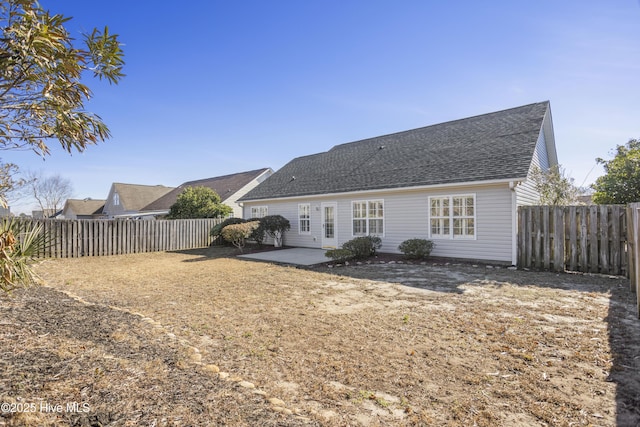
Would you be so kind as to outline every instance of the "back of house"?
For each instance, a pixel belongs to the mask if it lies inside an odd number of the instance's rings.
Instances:
[[[400,242],[413,238],[429,239],[435,242],[434,256],[493,261],[515,264],[517,249],[517,205],[538,204],[540,198],[530,177],[535,167],[544,171],[558,164],[549,101],[514,108],[335,146],[328,151],[294,159],[240,199],[244,207],[243,217],[248,218],[279,214],[291,221],[291,229],[285,236],[286,246],[318,248],[336,248],[356,236],[377,235],[382,239],[381,252],[397,253]]]

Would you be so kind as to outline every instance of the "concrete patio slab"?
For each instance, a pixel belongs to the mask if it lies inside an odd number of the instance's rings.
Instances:
[[[326,250],[322,249],[302,248],[289,248],[270,251],[239,255],[238,257],[241,258],[253,260],[295,265],[308,266],[324,263],[331,260],[325,256]]]

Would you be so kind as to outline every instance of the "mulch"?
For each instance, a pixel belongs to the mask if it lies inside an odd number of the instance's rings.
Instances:
[[[11,297],[0,296],[0,401],[3,405],[0,414],[0,425],[78,426],[191,425],[225,425],[298,426],[317,425],[303,418],[274,412],[264,397],[231,381],[221,379],[189,361],[188,346],[163,330],[148,323],[142,316],[100,305],[86,304],[48,287],[36,287],[14,292]]]

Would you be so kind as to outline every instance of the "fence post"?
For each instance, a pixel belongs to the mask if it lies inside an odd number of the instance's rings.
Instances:
[[[627,248],[628,268],[628,272],[630,284],[630,290],[633,291],[635,286],[636,280],[636,266],[635,262],[636,244],[636,233],[634,217],[634,209],[630,205],[626,208],[627,222]]]

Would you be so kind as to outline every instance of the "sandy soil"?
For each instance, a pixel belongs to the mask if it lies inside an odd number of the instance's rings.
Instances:
[[[602,276],[516,271],[486,265],[387,262],[381,263],[301,269],[235,259],[226,247],[197,251],[46,261],[37,267],[47,286],[14,293],[13,298],[0,297],[2,357],[0,363],[0,402],[38,406],[36,412],[0,412],[0,425],[212,425],[286,425],[369,426],[386,425],[571,426],[575,425],[640,426],[640,322],[635,316],[635,300],[625,279]],[[62,413],[42,412],[42,404],[73,405]]]

